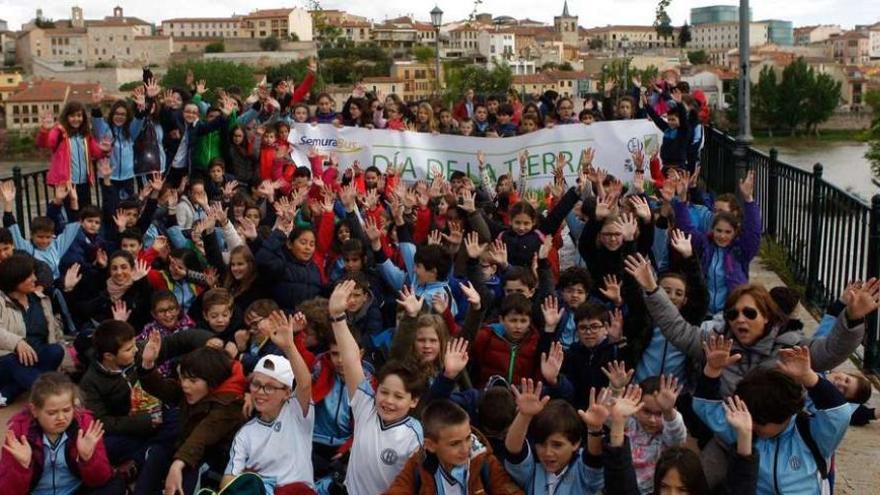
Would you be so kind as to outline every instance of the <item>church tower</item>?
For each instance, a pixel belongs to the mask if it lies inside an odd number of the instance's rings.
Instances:
[[[561,41],[566,45],[570,45],[577,46],[579,37],[578,28],[578,17],[570,15],[566,0],[564,4],[562,15],[554,17],[554,25],[556,33],[561,36]]]

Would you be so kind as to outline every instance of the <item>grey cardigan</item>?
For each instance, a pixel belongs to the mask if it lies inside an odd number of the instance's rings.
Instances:
[[[695,362],[704,363],[702,343],[712,335],[723,335],[734,340],[733,351],[743,355],[740,361],[724,370],[721,379],[721,392],[723,396],[732,394],[740,380],[751,370],[758,367],[775,366],[777,353],[781,349],[797,346],[807,346],[810,350],[812,368],[818,372],[829,370],[846,361],[862,341],[865,331],[865,323],[862,321],[850,328],[844,311],[838,318],[830,334],[822,338],[813,338],[805,336],[802,330],[792,330],[780,334],[781,327],[774,327],[761,339],[753,345],[746,347],[740,344],[733,336],[726,325],[709,325],[702,328],[691,324],[686,321],[661,288],[650,294],[643,292],[646,306],[655,326],[659,327],[665,338]]]

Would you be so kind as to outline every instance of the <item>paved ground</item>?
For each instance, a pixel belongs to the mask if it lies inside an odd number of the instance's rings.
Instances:
[[[837,478],[835,494],[842,495],[862,495],[880,492],[880,440],[880,422],[875,422],[868,426],[849,429],[837,455]],[[751,280],[764,284],[768,289],[783,284],[776,274],[765,269],[760,265],[760,260],[756,260],[751,266]],[[0,434],[5,435],[5,427],[7,419],[23,407],[24,401],[20,399],[10,407],[0,409]],[[798,313],[805,326],[807,333],[812,334],[818,322],[802,307],[798,307]],[[869,406],[880,407],[880,393],[876,389]],[[857,370],[852,363],[847,362],[839,369]]]

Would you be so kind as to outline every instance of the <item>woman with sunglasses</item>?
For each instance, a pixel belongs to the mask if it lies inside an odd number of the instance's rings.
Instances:
[[[880,302],[880,282],[874,279],[850,289],[846,310],[840,316],[830,334],[822,338],[806,337],[801,330],[786,330],[786,318],[763,285],[747,283],[732,290],[726,300],[723,326],[698,326],[687,322],[665,291],[660,289],[649,261],[640,255],[626,257],[626,271],[642,286],[644,299],[650,317],[669,341],[693,361],[699,363],[704,361],[703,347],[710,336],[720,334],[734,340],[732,353],[740,356],[737,362],[723,369],[720,391],[722,396],[731,395],[742,377],[751,370],[758,367],[775,366],[779,350],[799,346],[807,346],[810,350],[813,369],[818,372],[829,370],[846,361],[860,343],[865,333],[865,317],[877,309]]]

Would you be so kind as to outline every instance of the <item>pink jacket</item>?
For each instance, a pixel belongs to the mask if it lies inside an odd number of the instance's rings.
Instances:
[[[52,151],[52,155],[46,181],[50,185],[54,186],[71,180],[71,155],[70,144],[65,130],[60,124],[49,130],[41,128],[36,138],[37,147],[48,149]],[[89,183],[93,183],[94,178],[91,166],[91,161],[102,158],[106,155],[95,138],[90,135],[85,138],[88,142],[88,154],[89,160],[88,175]]]
[[[24,434],[32,448],[32,460],[29,468],[24,468],[6,451],[0,457],[0,486],[6,494],[28,494],[41,477],[44,466],[43,431],[28,409],[24,409],[9,420],[8,427],[19,439]],[[80,459],[76,448],[78,429],[87,429],[94,419],[91,413],[84,409],[76,409],[74,416],[74,420],[66,432],[68,436],[65,453],[68,467],[74,475],[81,479],[83,484],[88,487],[99,487],[104,485],[112,478],[112,469],[108,460],[103,440],[99,441],[91,458],[87,462]]]

